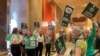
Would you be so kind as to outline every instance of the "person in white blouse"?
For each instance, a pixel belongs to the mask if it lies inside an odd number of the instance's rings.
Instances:
[[[59,29],[59,31],[60,32],[56,33],[55,37],[56,37],[55,41],[61,36],[63,35],[64,29]],[[57,53],[57,56],[64,56],[61,54]]]
[[[42,56],[43,47],[44,43],[44,38],[42,30],[40,30],[37,36],[38,46],[38,56]]]

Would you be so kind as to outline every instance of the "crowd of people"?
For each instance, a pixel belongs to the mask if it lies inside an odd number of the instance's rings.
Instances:
[[[46,35],[43,35],[42,30],[36,30],[32,33],[28,30],[24,35],[22,30],[18,30],[18,28],[14,28],[12,32],[12,34],[8,34],[6,38],[6,41],[10,41],[11,44],[10,47],[11,52],[12,56],[22,56],[20,55],[25,56],[25,55],[30,56],[42,56],[43,47],[45,46],[46,48],[45,56],[50,56],[51,51],[50,53],[51,47],[51,37],[49,32],[46,33]]]
[[[12,55],[13,56],[22,56],[20,55],[25,56],[25,55],[30,56],[42,56],[43,47],[45,46],[46,52],[45,51],[45,56],[50,56],[51,52],[51,41],[52,43],[51,39],[52,41],[51,37],[52,38],[49,31],[46,32],[45,35],[44,35],[42,30],[34,30],[32,34],[29,30],[25,33],[24,35],[22,30],[18,30],[18,28],[14,28],[12,32],[12,34],[8,34],[6,38],[6,41],[10,41],[11,44],[10,47]],[[95,56],[99,51],[100,53],[100,43],[99,45],[100,39],[100,28],[96,26],[96,23],[93,19],[92,22],[92,29],[87,29],[85,28],[83,29],[79,27],[74,25],[75,26],[72,26],[71,36],[72,36],[73,41],[72,41],[74,45],[74,46],[69,54],[69,56]],[[66,38],[65,35],[67,34],[62,32],[64,31],[59,31],[59,37],[60,35],[64,35],[64,38]],[[61,55],[59,56],[63,56],[62,54],[58,54],[58,56]],[[97,53],[96,51],[95,53],[95,49],[98,49]],[[56,36],[57,38],[58,36],[58,35]],[[72,22],[71,24],[73,25]],[[64,41],[66,41],[65,39]],[[94,40],[95,38],[95,41]],[[95,46],[94,44],[95,43]]]

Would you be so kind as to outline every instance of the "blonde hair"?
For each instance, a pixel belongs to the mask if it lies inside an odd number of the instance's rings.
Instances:
[[[79,34],[83,33],[82,29],[78,26],[74,26],[72,29],[73,32],[74,30],[79,32],[77,33],[81,33]]]

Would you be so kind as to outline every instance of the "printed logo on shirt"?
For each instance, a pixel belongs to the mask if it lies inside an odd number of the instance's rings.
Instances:
[[[30,47],[35,47],[36,45],[36,41],[34,40],[35,41],[31,41],[30,45],[32,46]]]
[[[19,39],[17,35],[12,35],[12,39],[10,40],[14,41],[18,41]]]

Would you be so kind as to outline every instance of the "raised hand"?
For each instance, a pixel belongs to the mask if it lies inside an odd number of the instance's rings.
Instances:
[[[96,19],[92,19],[92,23],[96,23]]]

